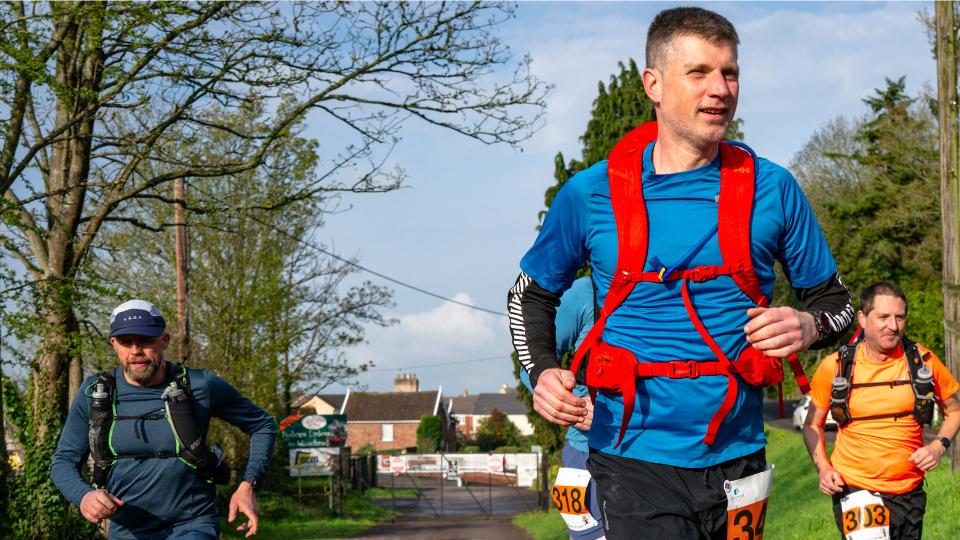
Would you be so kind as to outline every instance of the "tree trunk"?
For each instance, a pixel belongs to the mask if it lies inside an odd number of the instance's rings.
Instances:
[[[957,81],[957,31],[954,2],[935,2],[936,40],[936,49],[938,72],[941,189],[943,234],[943,279],[945,346],[945,361],[948,368],[955,376],[960,374],[960,307],[960,219],[960,180],[958,176],[957,163],[960,150],[957,128],[958,102]],[[954,473],[960,465],[960,445],[951,445],[951,469]]]

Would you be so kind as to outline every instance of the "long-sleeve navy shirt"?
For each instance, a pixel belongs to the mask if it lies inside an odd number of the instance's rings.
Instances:
[[[175,458],[120,458],[109,473],[106,489],[125,503],[111,518],[110,539],[145,538],[165,538],[182,530],[207,530],[216,535],[219,528],[214,486],[203,482],[194,470],[183,461]],[[188,369],[197,420],[205,436],[211,417],[221,418],[250,435],[248,462],[242,477],[262,477],[269,462],[276,434],[276,426],[272,417],[215,374],[202,370]],[[166,382],[153,386],[136,386],[127,382],[118,366],[114,371],[117,388],[117,416],[136,417],[155,414],[159,419],[118,419],[110,442],[117,455],[138,455],[176,452],[174,435],[167,420],[161,395],[177,368],[168,362]],[[84,380],[71,406],[51,467],[52,477],[57,487],[70,502],[79,506],[84,496],[93,489],[81,476],[80,469],[85,464],[89,450],[88,436],[91,386],[98,380],[95,375]]]

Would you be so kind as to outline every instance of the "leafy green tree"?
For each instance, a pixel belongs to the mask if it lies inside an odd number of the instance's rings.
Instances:
[[[420,420],[416,433],[418,450],[421,453],[432,453],[437,451],[443,440],[443,418],[436,415],[423,415]]]
[[[487,452],[502,446],[519,446],[523,444],[523,437],[519,429],[505,414],[494,408],[489,416],[480,420],[475,433],[475,439],[481,451]]]
[[[887,79],[886,86],[863,100],[870,110],[867,116],[852,121],[837,119],[815,133],[792,161],[791,167],[811,203],[837,262],[843,280],[855,296],[866,286],[880,280],[896,281],[906,291],[910,306],[908,333],[941,355],[943,351],[943,309],[941,292],[942,254],[937,123],[932,102],[927,96],[909,97],[905,92],[905,78],[895,80]]]
[[[344,141],[342,148],[325,149],[322,167],[293,197],[269,202],[271,209],[311,197],[331,187],[364,193],[394,189],[402,179],[402,170],[383,166],[405,120],[413,118],[488,143],[518,144],[539,126],[547,86],[530,76],[526,58],[510,73],[496,69],[512,61],[507,47],[495,34],[496,26],[513,15],[509,6],[483,3],[280,3],[220,2],[205,3],[13,2],[0,5],[0,92],[6,105],[0,124],[0,250],[22,266],[0,277],[0,289],[21,309],[3,321],[31,351],[26,364],[30,379],[26,393],[29,421],[19,433],[38,471],[47,467],[70,400],[83,377],[85,352],[79,337],[89,315],[80,309],[88,297],[115,293],[80,277],[103,228],[132,218],[122,213],[149,199],[171,202],[167,186],[175,178],[190,178],[195,187],[258,168],[295,122],[309,114],[311,122]],[[19,537],[66,537],[71,534],[48,474],[33,478],[28,510],[10,517],[24,527]],[[231,111],[261,99],[269,105],[266,117],[247,131],[235,131],[211,110]],[[201,138],[212,132],[232,135],[246,147],[209,161],[202,152]]]
[[[317,168],[316,142],[299,136],[304,126],[298,121],[257,170],[229,176],[191,190],[189,201],[191,338],[193,342],[189,365],[214,371],[276,417],[287,416],[294,391],[317,391],[334,382],[345,382],[368,366],[347,364],[342,349],[363,340],[364,324],[387,324],[376,308],[389,304],[390,295],[386,289],[367,283],[341,291],[343,280],[355,270],[349,264],[321,255],[310,246],[308,234],[323,225],[323,209],[334,196],[333,191],[272,209],[267,207],[274,201],[293,196]],[[110,287],[116,294],[92,299],[84,311],[98,316],[82,334],[89,350],[103,350],[89,361],[92,366],[103,370],[117,363],[103,336],[111,308],[128,297],[144,297],[157,303],[168,317],[170,330],[176,335],[174,253],[157,247],[170,244],[171,207],[162,201],[148,200],[118,215],[131,218],[103,231],[99,247],[93,251],[81,275]],[[214,421],[207,438],[224,446],[227,461],[239,468],[243,465],[248,437],[226,423]],[[265,115],[262,106],[252,105],[232,113],[215,112],[238,131],[246,129]],[[245,143],[213,132],[202,143],[210,159],[235,151]],[[166,358],[181,359],[176,336]]]
[[[598,95],[594,100],[590,118],[585,132],[579,139],[583,145],[581,160],[572,159],[567,164],[561,151],[557,153],[554,163],[556,184],[548,188],[545,193],[545,206],[549,209],[556,194],[566,181],[576,173],[606,158],[617,142],[632,129],[648,121],[656,120],[653,102],[649,100],[643,88],[642,74],[632,57],[626,67],[622,62],[618,63],[620,74],[612,75],[606,87],[602,81],[598,82]],[[547,213],[544,209],[540,214],[540,220]]]

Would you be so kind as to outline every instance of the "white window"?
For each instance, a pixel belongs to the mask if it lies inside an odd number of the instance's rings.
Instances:
[[[393,424],[381,424],[381,441],[393,441]]]

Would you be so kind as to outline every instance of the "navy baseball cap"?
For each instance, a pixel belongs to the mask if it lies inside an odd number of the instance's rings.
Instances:
[[[146,301],[136,299],[125,302],[114,309],[110,319],[110,338],[121,335],[139,335],[151,337],[161,336],[165,330],[165,321],[156,306]]]

